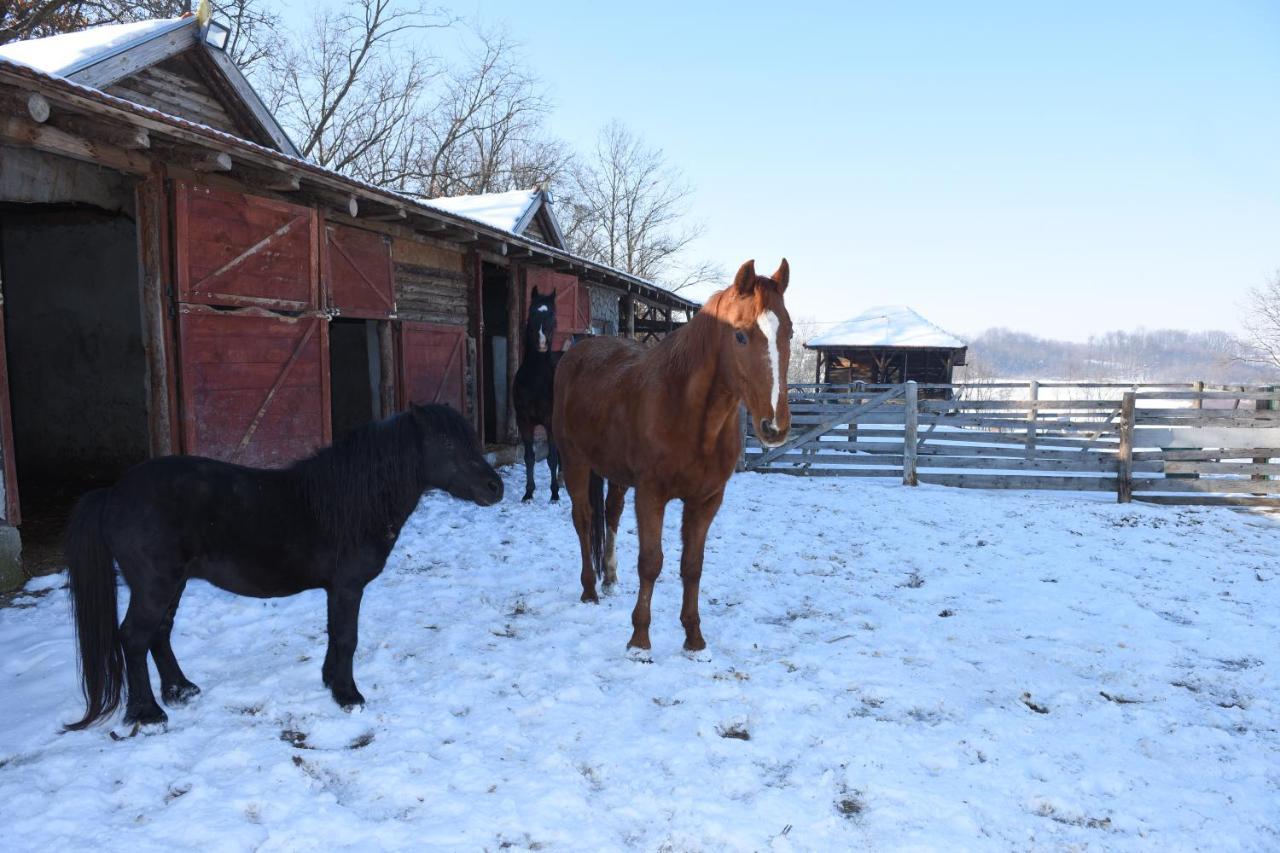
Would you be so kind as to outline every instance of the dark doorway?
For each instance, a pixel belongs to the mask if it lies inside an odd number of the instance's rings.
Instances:
[[[508,347],[512,345],[508,319],[508,300],[510,296],[509,269],[485,262],[483,266],[482,294],[483,298],[484,352],[487,365],[483,377],[484,409],[484,439],[486,443],[503,443],[506,438],[508,423],[508,391],[510,387],[508,372]]]
[[[380,353],[380,325],[379,321],[336,318],[331,321],[329,328],[332,438],[335,442],[346,436],[350,431],[382,416],[381,395],[382,377]]]
[[[145,361],[141,320],[137,232],[131,215],[75,205],[7,205],[0,208],[0,264],[14,448],[20,502],[24,568],[32,575],[57,569],[62,561],[60,542],[71,505],[86,490],[113,483],[128,468],[148,458],[150,450]]]

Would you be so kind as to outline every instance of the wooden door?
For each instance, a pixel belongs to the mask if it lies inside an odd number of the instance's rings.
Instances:
[[[466,327],[459,326],[413,322],[399,323],[400,406],[405,409],[410,402],[420,404],[441,403],[449,405],[461,412],[466,413],[466,358],[467,340]]]
[[[367,319],[386,319],[395,313],[391,237],[360,229],[329,223],[324,228],[323,266],[327,305],[339,315]]]
[[[251,306],[294,311],[319,310],[318,217],[313,209],[230,191],[179,182],[175,184],[175,240],[178,293],[180,302],[224,306]]]
[[[540,293],[554,292],[556,296],[556,320],[557,330],[552,342],[552,350],[562,351],[565,343],[574,335],[587,334],[591,329],[591,316],[590,295],[588,289],[580,284],[577,277],[540,268],[528,268],[526,278],[525,306],[530,305],[532,289],[536,286]],[[520,334],[523,335],[523,325]]]
[[[324,317],[284,317],[254,309],[228,312],[183,305],[178,323],[182,380],[182,424],[184,451],[189,453],[257,467],[279,467],[304,457],[331,441],[328,369],[328,323]]]

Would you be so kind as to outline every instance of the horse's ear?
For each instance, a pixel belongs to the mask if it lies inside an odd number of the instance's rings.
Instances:
[[[769,277],[777,284],[779,293],[785,292],[789,281],[789,265],[786,259],[782,258],[779,268]]]
[[[740,295],[747,296],[751,295],[754,291],[757,277],[754,265],[754,259],[747,261],[741,266],[736,275],[734,280],[733,287]]]
[[[540,295],[538,289],[536,285],[534,285],[531,292],[531,299],[537,299]]]

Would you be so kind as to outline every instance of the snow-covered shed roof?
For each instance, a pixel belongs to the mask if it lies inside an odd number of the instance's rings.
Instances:
[[[533,228],[532,236],[556,247],[564,248],[564,238],[550,205],[550,197],[546,192],[535,189],[473,195],[464,195],[431,199],[425,203],[439,209],[467,217],[499,229],[523,236]]]
[[[298,157],[299,151],[233,61],[224,51],[205,41],[206,26],[198,16],[186,15],[176,18],[97,26],[74,32],[0,45],[0,60],[21,65],[222,130],[235,130],[238,135]]]
[[[836,347],[904,347],[958,349],[966,347],[966,343],[930,322],[907,306],[877,306],[818,335],[804,343],[807,348]]]

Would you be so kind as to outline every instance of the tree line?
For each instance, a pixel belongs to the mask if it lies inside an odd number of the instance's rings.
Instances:
[[[315,7],[299,30],[287,25],[269,0],[216,0],[214,16],[232,26],[227,49],[308,160],[376,186],[421,199],[535,188],[550,192],[571,252],[675,289],[723,277],[721,268],[692,256],[691,247],[704,228],[691,218],[692,185],[666,155],[616,118],[603,126],[593,149],[575,152],[548,127],[555,106],[511,34],[412,0],[362,0]],[[173,17],[193,10],[191,0],[0,0],[0,42],[51,35],[95,25]],[[448,37],[464,43],[460,56],[446,59],[431,49]]]

